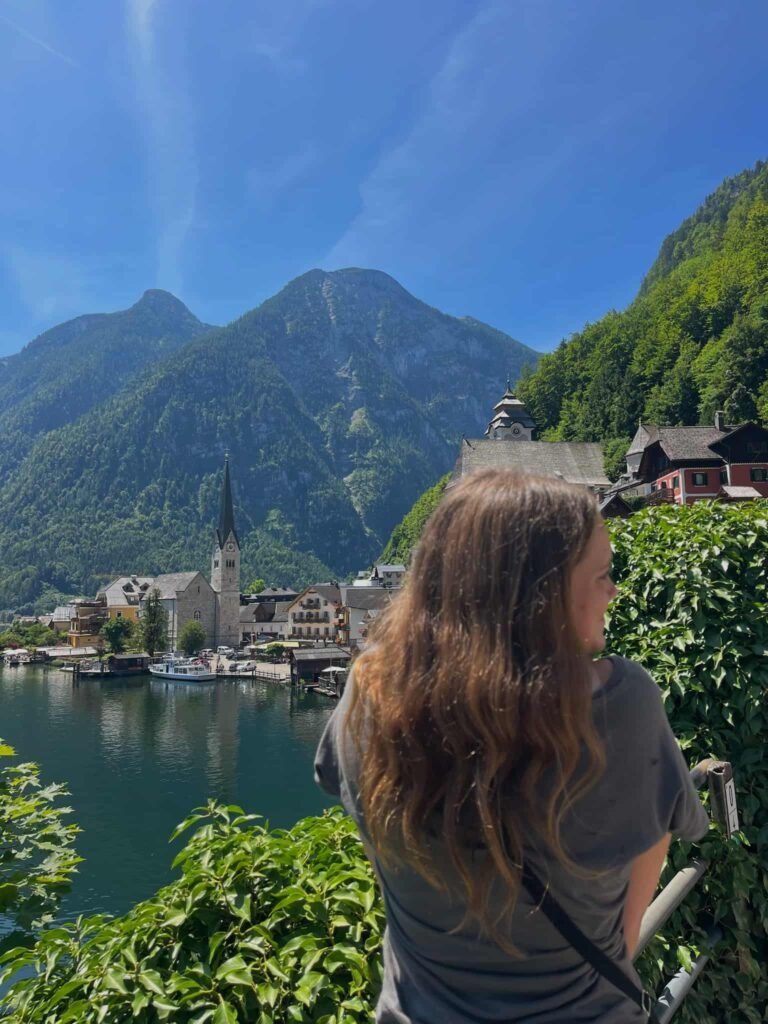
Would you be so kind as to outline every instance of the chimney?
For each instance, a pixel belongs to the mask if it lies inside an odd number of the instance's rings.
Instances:
[[[714,419],[714,424],[716,428],[720,431],[725,431],[725,414],[723,410],[719,410],[715,412]]]

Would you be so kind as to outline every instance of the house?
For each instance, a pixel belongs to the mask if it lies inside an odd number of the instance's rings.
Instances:
[[[380,613],[381,609],[369,609],[364,613],[360,626],[360,637],[358,645],[361,649],[365,647],[368,642],[369,630],[372,625]]]
[[[336,641],[342,646],[355,648],[359,646],[362,638],[361,630],[366,614],[372,611],[377,611],[388,605],[397,592],[397,588],[380,586],[363,588],[352,585],[341,587],[341,601],[336,620]]]
[[[401,586],[406,572],[406,567],[402,564],[386,564],[381,563],[374,565],[371,577],[371,584],[386,587],[397,587]]]
[[[618,517],[628,517],[633,511],[618,491],[612,491],[605,494],[599,503],[599,511],[604,519]]]
[[[253,643],[260,634],[273,634],[272,628],[278,602],[272,601],[254,602],[240,606],[240,620],[241,642],[246,643]],[[288,622],[286,614],[284,621]]]
[[[341,601],[340,589],[336,582],[308,586],[287,608],[288,618],[288,636],[293,639],[331,640],[336,634],[336,622],[337,610]]]
[[[508,387],[500,402],[494,408],[494,413],[482,439],[462,439],[458,458],[453,471],[452,482],[479,470],[488,468],[509,469],[551,476],[588,487],[600,494],[611,486],[604,469],[602,446],[596,442],[545,442],[533,440],[535,423],[523,404]]]
[[[153,577],[131,575],[133,576],[120,576],[114,579],[97,593],[97,599],[103,598],[106,603],[108,618],[127,618],[134,622],[138,621],[141,600],[153,584]]]
[[[88,600],[84,599],[77,599],[68,604],[69,614],[68,642],[71,648],[78,648],[98,646],[100,642],[100,631],[107,619],[107,611],[105,599]]]
[[[691,504],[702,499],[743,500],[759,497],[768,497],[768,429],[751,422],[735,425],[725,424],[723,412],[717,412],[712,426],[701,425],[682,427],[640,425],[627,455],[628,473],[635,465],[637,479],[649,486],[649,504],[664,503]]]
[[[292,649],[290,653],[291,682],[295,684],[316,682],[324,669],[332,667],[347,667],[351,659],[350,653],[334,644],[329,644],[321,647],[308,647]]]

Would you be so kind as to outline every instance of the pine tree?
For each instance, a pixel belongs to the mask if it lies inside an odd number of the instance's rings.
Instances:
[[[157,588],[153,588],[148,595],[144,602],[140,624],[140,632],[143,645],[147,653],[152,656],[157,652],[166,648],[167,644],[167,615],[160,602],[160,593]]]

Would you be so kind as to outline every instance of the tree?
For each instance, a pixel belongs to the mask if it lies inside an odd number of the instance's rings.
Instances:
[[[60,798],[68,796],[68,791],[59,784],[42,785],[39,767],[32,762],[0,767],[0,911],[4,927],[11,931],[0,940],[0,948],[21,945],[40,928],[51,922],[62,894],[68,889],[71,878],[81,858],[74,853],[73,844],[79,829],[76,825],[65,823],[64,819],[71,809],[61,805]],[[15,751],[0,740],[0,758],[15,757]]]
[[[610,438],[603,442],[603,458],[605,473],[611,481],[617,480],[626,469],[626,454],[630,446],[631,439],[627,437]]]
[[[157,651],[167,648],[167,615],[160,601],[160,591],[154,587],[149,593],[143,604],[142,617],[140,623],[140,633],[143,645],[147,653],[152,657]]]
[[[190,620],[183,627],[178,637],[178,646],[186,655],[191,656],[197,653],[206,646],[206,634],[200,622],[196,620]]]
[[[259,594],[265,589],[266,583],[264,579],[260,578],[255,578],[246,588],[246,593],[251,594]]]
[[[133,633],[133,624],[129,619],[122,617],[116,617],[108,620],[101,629],[100,633],[107,643],[111,652],[116,655],[123,653]]]

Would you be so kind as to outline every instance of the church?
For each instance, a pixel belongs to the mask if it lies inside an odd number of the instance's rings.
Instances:
[[[453,471],[453,481],[478,470],[487,468],[510,469],[552,476],[586,486],[600,494],[611,485],[604,471],[602,445],[594,442],[548,442],[535,440],[536,424],[523,402],[515,396],[508,381],[505,393],[495,406],[483,438],[475,439],[462,438],[459,455]]]
[[[228,454],[225,459],[218,523],[215,530],[210,583],[200,571],[169,573],[151,577],[123,576],[112,580],[96,597],[104,604],[107,618],[126,617],[135,620],[140,614],[141,604],[152,591],[158,591],[160,603],[166,613],[168,648],[176,649],[181,631],[189,621],[198,621],[205,632],[207,647],[228,646],[237,648],[240,642],[240,544],[235,523]]]

